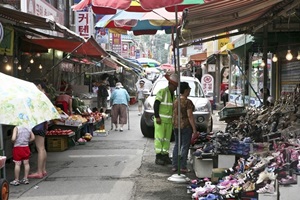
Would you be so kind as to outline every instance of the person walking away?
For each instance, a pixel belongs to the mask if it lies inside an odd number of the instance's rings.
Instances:
[[[32,131],[35,136],[35,143],[38,155],[37,160],[37,172],[33,173],[28,175],[28,178],[35,178],[40,179],[47,175],[46,167],[47,153],[45,147],[45,135],[48,128],[48,122],[45,121],[33,127]],[[46,86],[45,85],[42,81],[38,81],[38,80],[34,82],[38,89],[40,89],[43,93],[47,93],[45,91]]]
[[[180,82],[180,110],[178,110],[178,99],[175,100],[173,108],[173,122],[175,138],[175,145],[173,149],[172,170],[173,172],[177,171],[179,167],[181,172],[186,173],[190,171],[187,167],[187,161],[189,149],[191,143],[192,135],[197,133],[195,122],[193,115],[193,111],[196,109],[192,101],[188,97],[190,93],[191,89],[187,82]],[[178,148],[180,147],[181,154],[180,161],[180,167],[178,160]],[[180,126],[178,123],[178,114],[180,111]],[[180,145],[179,142],[179,128],[180,130]]]
[[[98,107],[99,111],[102,111],[102,113],[105,113],[107,108],[107,99],[109,95],[108,90],[107,92],[106,79],[103,80],[101,80],[99,84],[97,96],[98,103]]]
[[[20,183],[25,184],[29,184],[28,177],[29,172],[30,168],[29,160],[30,154],[29,142],[32,142],[35,138],[35,137],[32,131],[25,127],[19,126],[15,126],[17,127],[14,127],[12,136],[11,140],[14,145],[13,148],[13,162],[15,163],[14,174],[14,180],[10,182],[10,185],[18,186]],[[19,180],[20,172],[22,163],[23,161],[24,169],[24,176],[22,180]]]
[[[138,104],[138,108],[139,114],[137,115],[141,116],[143,109],[143,105],[145,101],[144,91],[145,87],[144,88],[145,82],[144,80],[140,80],[139,82],[139,86],[137,88],[137,94]]]
[[[178,86],[178,78],[177,74],[173,74],[169,75],[164,75],[168,81],[168,86],[159,90],[156,96],[154,104],[154,114],[155,118],[154,123],[154,135],[155,139],[154,141],[154,145],[156,156],[155,163],[159,165],[172,164],[172,162],[169,156],[170,141],[171,139],[173,128],[172,122],[173,110],[173,103],[175,99],[174,92]]]
[[[111,111],[112,115],[111,119],[113,124],[115,124],[115,129],[116,131],[120,130],[120,132],[123,132],[123,128],[124,124],[127,124],[127,108],[129,104],[130,98],[130,97],[126,89],[124,89],[122,84],[119,81],[117,84],[116,82],[116,87],[114,91],[112,92],[110,101],[112,106]],[[118,128],[118,124],[120,125],[120,129]]]

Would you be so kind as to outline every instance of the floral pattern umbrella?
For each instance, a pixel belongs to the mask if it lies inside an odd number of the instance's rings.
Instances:
[[[0,73],[0,124],[11,125],[18,125],[27,127],[32,128],[36,125],[45,121],[53,119],[61,119],[59,114],[54,106],[45,94],[38,89],[33,83],[16,78],[2,73]]]

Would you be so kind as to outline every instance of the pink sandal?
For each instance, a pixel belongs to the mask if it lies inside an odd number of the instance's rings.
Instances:
[[[42,179],[44,177],[43,174],[33,173],[34,174],[30,174],[29,173],[28,178],[38,179]]]

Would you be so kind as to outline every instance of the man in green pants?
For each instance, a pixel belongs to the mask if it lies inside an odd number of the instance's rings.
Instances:
[[[175,99],[174,95],[174,91],[178,88],[178,78],[177,74],[173,74],[169,75],[164,75],[169,82],[168,87],[162,89],[157,93],[156,98],[154,104],[154,109],[155,121],[154,119],[155,136],[154,147],[155,145],[156,158],[155,163],[159,165],[172,164],[171,158],[170,160],[169,155],[170,142],[173,130],[172,118],[173,112],[173,103]]]

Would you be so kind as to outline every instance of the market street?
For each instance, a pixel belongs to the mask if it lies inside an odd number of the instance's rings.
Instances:
[[[127,130],[128,126],[124,126],[124,132],[111,130],[107,137],[99,136],[94,136],[92,140],[85,145],[77,145],[62,152],[48,152],[47,167],[48,173],[48,177],[41,179],[30,179],[30,185],[10,186],[10,199],[33,200],[61,200],[65,199],[72,200],[78,199],[83,200],[99,199],[104,200],[110,199],[129,200],[146,200],[170,199],[174,200],[191,199],[191,194],[187,194],[186,189],[187,184],[180,184],[168,181],[167,178],[172,175],[171,166],[160,166],[154,164],[155,155],[153,148],[153,139],[144,138],[140,131],[140,115],[138,117],[137,104],[130,107],[130,130]],[[6,163],[6,173],[8,182],[13,179],[13,163]],[[214,130],[224,130],[224,123],[216,120],[216,111],[214,111]],[[31,171],[36,170],[36,159],[37,153],[34,153],[30,159]],[[191,179],[196,178],[193,171],[186,175]],[[106,130],[110,130],[110,117],[106,122]]]

